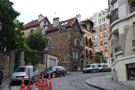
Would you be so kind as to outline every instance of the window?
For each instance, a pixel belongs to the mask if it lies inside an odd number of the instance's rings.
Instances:
[[[127,64],[127,72],[128,80],[131,81],[135,81],[135,63],[131,64]]]
[[[88,44],[88,40],[86,35],[86,46]]]
[[[33,32],[33,29],[31,29],[30,32]]]
[[[78,53],[77,52],[73,52],[73,60],[77,61],[78,59]]]
[[[101,23],[101,19],[99,19],[99,25]]]
[[[106,30],[106,25],[104,25],[104,30]]]
[[[101,32],[100,39],[102,39],[102,34]]]
[[[44,25],[46,25],[46,21],[44,21]]]
[[[86,59],[88,56],[88,50],[86,48]]]
[[[76,48],[77,41],[75,37],[74,40],[74,45]]]
[[[77,31],[77,25],[75,23],[74,28],[74,30]]]
[[[97,42],[96,41],[94,45],[95,45],[96,48],[97,46]]]
[[[100,32],[102,32],[102,27],[100,27]]]
[[[105,39],[105,44],[107,44],[107,39]]]
[[[49,50],[50,44],[50,40],[48,39],[47,41],[45,50]]]
[[[106,37],[106,31],[104,34],[104,37]]]
[[[102,42],[103,41],[100,41],[100,45],[103,45]]]
[[[107,46],[105,46],[105,52],[107,52]]]

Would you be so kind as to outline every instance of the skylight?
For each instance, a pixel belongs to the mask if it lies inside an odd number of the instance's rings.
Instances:
[[[60,25],[63,26],[64,26],[69,22],[65,22]]]

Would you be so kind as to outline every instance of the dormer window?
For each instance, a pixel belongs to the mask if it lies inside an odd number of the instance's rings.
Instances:
[[[44,25],[46,25],[46,21],[44,21]]]

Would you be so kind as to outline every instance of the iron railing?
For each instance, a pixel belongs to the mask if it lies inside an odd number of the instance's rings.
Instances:
[[[112,11],[110,17],[110,26],[115,20],[119,19],[118,14],[118,9],[116,9]]]

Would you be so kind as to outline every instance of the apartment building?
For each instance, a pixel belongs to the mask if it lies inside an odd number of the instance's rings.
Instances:
[[[95,38],[95,43],[94,41],[95,49],[95,53],[98,52],[102,52],[104,56],[104,57],[109,58],[111,57],[110,50],[110,41],[108,40],[109,36],[109,20],[106,16],[108,13],[108,9],[107,9],[103,10],[104,11],[94,13],[93,16],[90,17],[90,20],[92,20],[94,24],[94,26],[95,34],[94,32]]]
[[[133,0],[108,0],[109,8],[110,12],[110,35],[109,39],[111,40],[111,48],[112,72],[112,78],[120,83],[131,86],[135,86],[135,82],[134,84],[135,78],[135,1]]]

